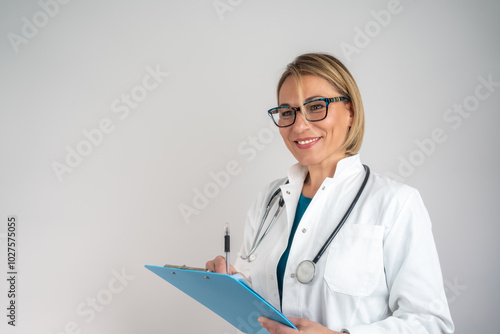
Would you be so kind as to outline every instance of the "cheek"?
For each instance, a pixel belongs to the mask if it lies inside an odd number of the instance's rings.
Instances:
[[[332,123],[332,126],[334,126],[338,129],[336,130],[345,131],[343,130],[348,131],[348,127],[352,126],[352,122],[353,118],[349,116],[351,115],[349,111],[346,111],[341,114],[338,115]]]
[[[290,150],[293,148],[292,142],[290,142],[289,137],[290,131],[290,127],[286,128],[280,128],[279,132],[286,147]]]
[[[289,133],[288,128],[279,128],[279,132],[282,138],[285,142],[287,141],[288,133]]]

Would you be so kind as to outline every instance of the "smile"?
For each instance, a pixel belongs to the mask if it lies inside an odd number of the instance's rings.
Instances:
[[[319,140],[322,137],[316,137],[318,138],[307,139],[309,140],[299,141],[301,140],[296,141],[298,144],[303,145],[311,143]]]

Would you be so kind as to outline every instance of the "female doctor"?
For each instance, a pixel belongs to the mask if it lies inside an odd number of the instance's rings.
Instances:
[[[301,55],[289,64],[279,80],[277,91],[279,106],[269,111],[287,147],[298,162],[289,169],[288,177],[271,183],[260,195],[248,213],[243,244],[235,268],[231,267],[231,274],[242,273],[252,285],[253,289],[290,319],[301,333],[385,333],[453,333],[454,329],[444,291],[440,266],[427,211],[418,192],[414,189],[372,172],[362,164],[358,152],[361,146],[364,132],[364,113],[359,90],[352,76],[343,64],[330,55],[314,53]],[[261,317],[258,322],[272,334],[297,334],[296,330],[269,319]],[[224,257],[220,256],[206,263],[206,268],[218,272],[227,273]]]

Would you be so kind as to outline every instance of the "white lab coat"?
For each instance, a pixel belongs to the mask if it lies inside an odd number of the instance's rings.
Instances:
[[[304,260],[312,260],[343,216],[359,189],[366,173],[357,155],[340,160],[333,178],[327,178],[315,195],[300,222],[290,252],[284,277],[282,311],[285,316],[305,318],[320,323],[333,330],[348,329],[351,334],[375,333],[453,333],[454,329],[445,295],[439,261],[431,229],[430,219],[418,192],[414,189],[372,172],[364,191],[346,223],[316,265],[316,278],[309,284],[305,285],[298,282],[294,274],[299,263]],[[238,257],[235,267],[247,277],[256,291],[276,308],[280,309],[276,272],[278,261],[285,250],[307,169],[297,163],[289,169],[289,184],[284,184],[286,179],[278,180],[270,184],[257,199],[248,214],[245,229],[244,241],[239,255],[246,255],[250,250],[267,203],[272,193],[280,186],[286,205],[278,219],[249,262]],[[268,215],[274,215],[275,206]]]

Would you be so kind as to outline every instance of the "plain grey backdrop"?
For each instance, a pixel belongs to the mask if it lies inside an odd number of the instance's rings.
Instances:
[[[240,244],[246,211],[264,184],[284,175],[294,161],[265,112],[276,104],[275,85],[286,64],[303,52],[327,52],[340,57],[356,78],[363,98],[367,122],[361,160],[378,173],[388,175],[419,189],[431,216],[448,300],[458,333],[500,333],[500,294],[498,193],[499,181],[500,31],[500,1],[403,0],[347,1],[276,1],[224,0],[184,1],[25,1],[1,0],[0,5],[0,265],[2,278],[7,275],[7,218],[15,214],[18,220],[17,271],[17,327],[7,325],[7,279],[0,279],[1,333],[236,333],[236,329],[144,268],[144,264],[161,265],[169,263],[203,266],[206,261],[222,253],[223,224],[231,223],[233,250]]]

